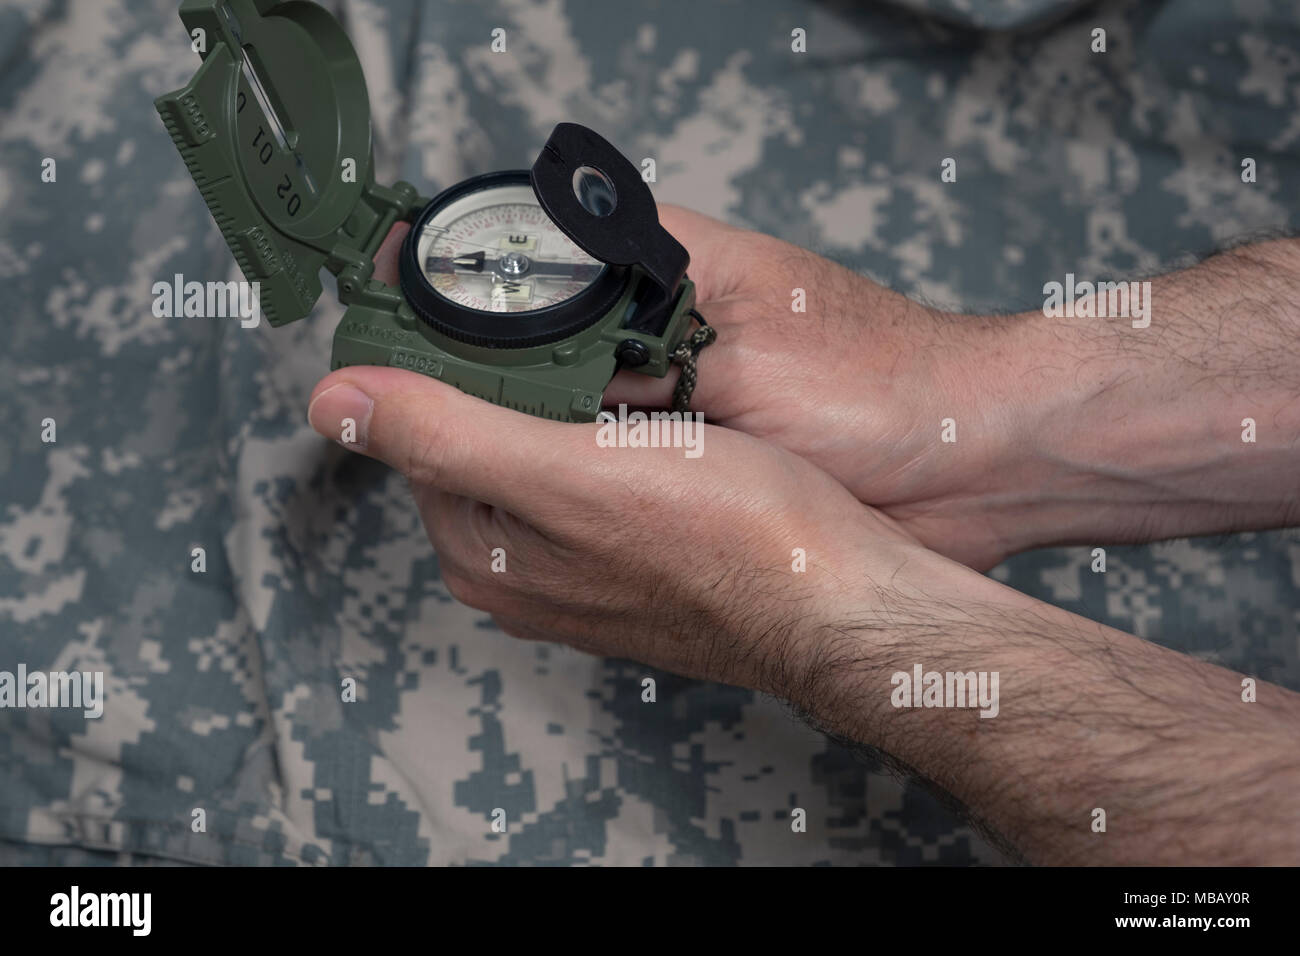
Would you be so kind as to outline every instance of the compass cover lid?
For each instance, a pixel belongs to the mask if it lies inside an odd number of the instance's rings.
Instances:
[[[321,293],[320,267],[330,266],[333,272],[362,255],[375,239],[392,191],[374,185],[369,99],[360,62],[344,29],[324,8],[297,0],[183,0],[179,14],[203,63],[186,87],[158,98],[154,104],[247,280],[260,282],[262,312],[274,326],[308,315]]]

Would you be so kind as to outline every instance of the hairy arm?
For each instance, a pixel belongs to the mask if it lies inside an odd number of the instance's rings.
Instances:
[[[974,436],[999,444],[996,469],[981,486],[973,507],[1002,540],[1004,553],[1055,543],[1137,542],[1179,536],[1292,526],[1300,520],[1300,240],[1275,240],[1220,253],[1188,269],[1150,280],[1148,328],[1135,328],[1129,317],[1049,317],[1037,312],[993,321],[978,335],[978,369],[965,385],[978,412]],[[890,512],[906,520],[907,508]]]
[[[1297,863],[1300,853],[1300,695],[1259,683],[1255,702],[1244,701],[1242,676],[1069,614],[927,556],[910,559],[896,575],[844,605],[813,653],[807,680],[795,687],[796,703],[825,728],[868,747],[954,796],[1001,843],[1034,862],[1130,864]],[[1187,269],[1153,279],[1127,315],[1050,317],[1042,311],[987,319],[938,315],[916,345],[899,345],[900,369],[928,362],[940,401],[929,414],[953,416],[958,440],[946,447],[930,438],[894,488],[872,480],[859,491],[931,546],[981,566],[999,556],[1049,544],[1131,542],[1300,524],[1300,240],[1276,240],[1225,251]],[[913,674],[918,663],[924,672],[999,673],[998,716],[981,719],[976,708],[894,707],[895,674]],[[876,452],[867,447],[859,474],[874,475]],[[1094,831],[1099,809],[1105,813],[1106,832]]]
[[[346,415],[368,425],[350,447],[388,462],[410,477],[452,595],[490,612],[507,633],[642,661],[683,674],[759,688],[791,701],[819,724],[935,782],[1018,854],[1040,863],[1296,863],[1300,850],[1300,696],[1260,683],[1254,703],[1243,700],[1242,677],[1049,607],[919,546],[912,536],[973,564],[1048,541],[1137,539],[1293,521],[1297,446],[1296,243],[1269,243],[1225,255],[1153,282],[1151,327],[1135,330],[1127,319],[1047,319],[1040,314],[982,322],[908,311],[893,293],[786,245],[676,212],[679,223],[696,222],[692,251],[718,262],[778,262],[733,276],[701,274],[710,320],[726,327],[696,394],[737,428],[707,429],[709,453],[694,461],[671,449],[598,449],[593,430],[520,416],[408,371],[357,367],[338,370],[318,386],[309,414],[316,429],[337,440]],[[926,707],[894,707],[895,674],[912,674],[998,673],[997,716],[979,717],[980,707]],[[796,285],[821,291],[805,326],[773,321],[766,307]],[[736,291],[746,275],[776,276],[772,290]],[[935,441],[940,417],[958,419],[956,444]],[[510,573],[493,574],[487,556],[498,546],[510,554]],[[894,323],[858,329],[856,307]],[[746,253],[744,257],[707,256],[712,241]],[[1240,441],[1244,417],[1257,421],[1257,443]],[[809,556],[806,575],[790,571],[794,548]],[[859,504],[875,498],[899,523]],[[574,567],[600,568],[598,588]],[[1106,812],[1106,832],[1094,832],[1097,809]],[[806,368],[820,369],[810,393]]]
[[[1300,855],[1300,695],[1261,681],[1249,703],[1241,676],[1043,604],[927,553],[909,559],[884,587],[865,588],[810,644],[807,667],[785,693],[823,729],[887,756],[885,762],[928,779],[967,808],[972,819],[1014,855],[1043,864],[1293,864]],[[900,706],[899,675],[913,676],[918,664],[924,672],[999,675],[993,716],[981,717],[978,707]],[[1105,831],[1097,831],[1098,810],[1104,811]]]

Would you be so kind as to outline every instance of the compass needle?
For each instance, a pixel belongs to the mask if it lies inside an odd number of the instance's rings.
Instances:
[[[451,273],[455,281],[439,281],[435,292],[457,304],[486,311],[510,313],[527,312],[558,306],[583,294],[598,278],[606,267],[583,252],[547,218],[530,186],[516,180],[471,191],[434,206],[421,230],[419,257],[428,280]]]

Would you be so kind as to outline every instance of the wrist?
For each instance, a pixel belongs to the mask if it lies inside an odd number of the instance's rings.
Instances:
[[[1182,356],[1175,332],[1131,328],[1122,319],[1050,319],[1037,311],[1012,318],[999,333],[1005,380],[1015,387],[988,388],[983,404],[1000,404],[1004,435],[991,520],[1016,550],[1067,543],[1133,543],[1179,536],[1282,526],[1296,519],[1294,491],[1285,475],[1294,474],[1300,437],[1300,404],[1276,379],[1218,374]]]
[[[896,671],[920,664],[929,669],[950,651],[949,637],[969,630],[996,630],[999,604],[1009,594],[1015,602],[1030,600],[1005,589],[990,578],[911,541],[855,528],[840,538],[853,543],[837,555],[832,554],[811,580],[797,616],[800,623],[796,640],[789,643],[794,652],[780,655],[775,666],[766,667],[761,689],[788,701],[829,731],[870,746],[886,747],[885,730],[892,715],[890,676]]]
[[[928,561],[919,553],[903,567],[886,592],[870,582],[823,619],[817,666],[806,668],[794,703],[825,730],[882,754],[895,769],[925,777],[1026,859],[1043,863],[1187,863],[1187,847],[1180,837],[1189,818],[1204,821],[1197,849],[1201,859],[1236,865],[1294,859],[1296,841],[1276,841],[1296,819],[1294,737],[1300,714],[1300,696],[1274,687],[1247,703],[1241,676],[1090,622],[1021,595],[950,561]],[[1123,809],[1126,831],[1142,839],[1100,842],[1089,825],[1098,806]],[[1241,827],[1241,812],[1269,812],[1268,825]]]
[[[921,368],[897,367],[897,378],[924,382],[924,387],[908,401],[919,446],[906,471],[879,493],[880,480],[865,462],[861,470],[872,477],[862,500],[880,507],[926,545],[968,566],[989,567],[1008,555],[1046,543],[1053,533],[1052,492],[1058,469],[1045,455],[1039,438],[1049,429],[1056,405],[1067,401],[1055,376],[1043,373],[1037,344],[1029,333],[1032,315],[980,316],[932,312],[924,347],[907,359]]]

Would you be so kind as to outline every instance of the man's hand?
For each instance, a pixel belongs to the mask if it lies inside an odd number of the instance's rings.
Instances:
[[[999,493],[994,470],[1009,459],[1021,409],[982,402],[989,380],[1001,374],[994,357],[1002,342],[988,322],[965,321],[925,307],[835,263],[782,240],[730,226],[680,207],[660,206],[661,223],[689,249],[698,310],[718,331],[718,342],[699,353],[699,380],[690,405],[708,420],[765,439],[810,460],[837,479],[860,500],[895,515],[926,544],[973,566],[989,567],[1011,550],[984,512],[983,497]],[[662,379],[620,371],[605,394],[605,404],[669,408],[677,371]],[[948,417],[958,421],[959,442],[941,444],[942,423]]]
[[[383,460],[409,478],[448,588],[459,601],[490,612],[508,634],[566,643],[598,654],[631,657],[674,672],[787,694],[809,664],[808,636],[818,629],[818,616],[866,575],[885,583],[903,566],[926,553],[889,519],[861,505],[828,475],[791,453],[737,432],[704,425],[699,458],[687,458],[681,448],[601,448],[596,442],[599,426],[564,424],[536,419],[466,395],[446,384],[403,370],[355,366],[332,373],[317,386],[308,412],[313,427],[330,438],[354,437],[345,447]],[[794,571],[798,548],[807,556],[807,572]]]
[[[949,791],[1013,852],[1044,863],[1294,863],[1300,851],[1299,697],[1261,682],[1247,702],[1239,676],[1044,605],[921,547],[887,517],[862,505],[828,475],[789,452],[728,429],[705,425],[702,457],[691,459],[675,448],[602,448],[595,443],[599,425],[559,424],[505,410],[408,371],[356,366],[334,372],[317,386],[308,415],[315,429],[338,441],[351,418],[351,448],[391,464],[409,478],[449,589],[461,601],[491,613],[506,632],[524,638],[563,642],[595,654],[628,657],[680,674],[758,688],[790,701],[822,727],[876,749]],[[917,669],[997,679],[993,706],[935,706],[918,686],[908,706],[897,706],[898,674],[911,678]],[[1106,832],[1094,829],[1098,808],[1106,813]],[[797,570],[796,548],[806,554],[806,570]]]
[[[696,408],[743,431],[706,425],[706,455],[687,460],[680,449],[599,449],[596,425],[561,425],[501,409],[409,372],[372,368],[340,369],[317,386],[310,413],[314,428],[337,440],[347,417],[356,423],[355,449],[385,460],[409,476],[453,594],[489,612],[512,634],[635,659],[679,673],[762,689],[791,701],[826,729],[875,749],[948,790],[1009,846],[1034,862],[1152,863],[1293,863],[1300,852],[1300,767],[1294,744],[1300,719],[1298,695],[1168,651],[1022,596],[919,545],[918,539],[974,565],[1053,540],[1124,540],[1282,524],[1296,519],[1295,457],[1300,448],[1295,336],[1300,269],[1295,243],[1266,243],[1154,281],[1151,328],[1029,315],[988,322],[940,317],[784,243],[670,212],[664,217],[695,257],[703,311],[729,345],[703,351]],[[920,670],[942,674],[999,676],[996,717],[965,706],[897,706],[898,678]],[[664,404],[672,383],[627,378],[611,389],[610,401]],[[785,286],[820,289],[805,314],[783,314]],[[957,420],[957,443],[936,440],[942,417]],[[1258,422],[1257,443],[1241,442],[1242,418]],[[807,571],[794,570],[795,548],[806,554]],[[505,572],[492,570],[495,548],[505,555]]]
[[[1055,543],[1134,543],[1171,537],[1286,526],[1300,521],[1300,240],[1282,240],[1241,248],[1150,282],[1150,326],[1137,328],[1129,316],[1055,318],[1037,312],[995,317],[964,316],[933,311],[799,247],[673,207],[661,207],[662,222],[688,249],[702,315],[719,330],[718,342],[701,352],[693,407],[712,421],[775,442],[821,466],[861,500],[886,512],[926,545],[975,567],[986,568],[1012,553]],[[605,400],[666,408],[674,382],[620,372]],[[807,312],[792,312],[794,290],[803,290]],[[940,440],[944,420],[951,419],[955,441]]]

